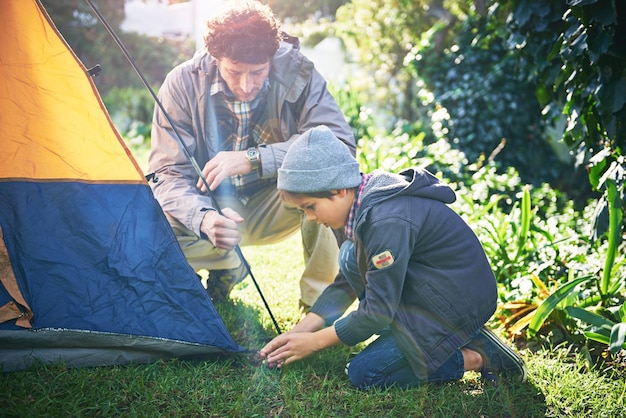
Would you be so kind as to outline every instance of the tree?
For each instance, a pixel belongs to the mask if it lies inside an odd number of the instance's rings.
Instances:
[[[142,87],[141,79],[133,74],[132,68],[112,37],[94,13],[89,4],[83,0],[42,0],[43,5],[68,44],[88,69],[100,64],[101,72],[94,78],[101,95],[107,94],[112,88]],[[162,39],[155,39],[133,33],[122,33],[120,26],[124,19],[124,0],[91,0],[129,51],[149,83],[158,86],[172,67],[192,53],[191,43],[176,43]]]
[[[544,139],[544,127],[540,104],[534,94],[534,83],[524,71],[516,71],[520,59],[497,34],[505,29],[505,19],[492,16],[493,4],[485,1],[449,0],[396,1],[392,0],[354,0],[339,10],[337,16],[339,27],[338,32],[346,44],[348,52],[361,69],[375,80],[364,85],[363,89],[369,89],[371,100],[388,112],[391,120],[419,121],[430,125],[432,116],[440,109],[447,110],[448,117],[442,121],[445,125],[445,136],[452,146],[464,152],[470,161],[496,161],[504,169],[509,166],[517,168],[526,182],[538,184],[546,180],[556,185],[567,165],[560,161],[551,144]]]
[[[352,60],[358,64],[361,70],[373,77],[373,83],[368,85],[375,100],[380,103],[382,108],[399,119],[414,120],[417,114],[413,105],[416,94],[415,79],[410,71],[407,71],[405,60],[406,56],[419,42],[424,34],[436,26],[450,27],[458,18],[450,10],[443,8],[441,0],[430,1],[424,0],[352,0],[337,11],[337,34],[341,37]],[[461,8],[455,8],[462,15]]]
[[[304,21],[313,16],[334,18],[337,9],[342,5],[348,2],[348,0],[306,0],[303,2],[295,2],[292,0],[269,0],[268,3],[279,17],[283,20],[289,20]]]

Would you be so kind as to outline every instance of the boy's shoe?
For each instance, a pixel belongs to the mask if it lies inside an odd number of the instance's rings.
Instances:
[[[491,331],[484,326],[479,334],[464,347],[466,347],[479,353],[483,359],[483,367],[481,371],[482,377],[487,380],[497,381],[497,375],[516,376],[522,382],[526,381],[527,377],[527,371],[523,361],[514,351],[503,342]]]
[[[227,300],[231,291],[236,284],[244,280],[248,273],[243,264],[239,267],[234,269],[222,270],[210,270],[207,282],[207,292],[214,302],[222,302]]]

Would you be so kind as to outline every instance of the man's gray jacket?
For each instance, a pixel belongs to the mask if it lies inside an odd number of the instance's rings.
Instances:
[[[337,104],[328,91],[326,82],[313,65],[294,45],[282,41],[279,49],[271,61],[267,98],[268,102],[268,124],[271,134],[271,141],[259,147],[263,179],[275,178],[287,150],[295,137],[318,125],[325,125],[355,153],[355,140],[352,132]],[[209,94],[212,81],[217,70],[216,60],[205,51],[198,51],[193,58],[174,68],[167,76],[159,92],[159,98],[177,131],[197,163],[200,169],[218,153],[218,126],[213,97]],[[200,193],[196,186],[198,176],[189,158],[185,153],[166,115],[156,105],[154,114],[151,138],[152,150],[149,159],[149,173],[154,174],[150,183],[157,199],[165,212],[177,219],[189,229],[200,235],[200,225],[205,211],[213,206],[209,197]]]

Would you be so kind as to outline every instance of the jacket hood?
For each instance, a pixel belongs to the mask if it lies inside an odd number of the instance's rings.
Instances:
[[[456,195],[454,191],[429,172],[419,168],[412,168],[397,174],[390,173],[379,170],[374,170],[367,186],[363,192],[362,200],[373,198],[377,200],[386,199],[400,193],[440,201],[447,204],[453,203],[456,199]]]

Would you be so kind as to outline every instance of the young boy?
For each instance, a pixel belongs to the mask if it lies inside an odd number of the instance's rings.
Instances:
[[[278,172],[278,187],[285,202],[302,210],[310,220],[345,233],[346,240],[340,245],[341,276],[322,293],[307,315],[290,331],[278,336],[261,349],[260,355],[270,367],[278,367],[306,357],[319,350],[342,343],[352,346],[376,334],[380,335],[348,364],[345,370],[354,386],[362,389],[392,386],[409,387],[428,382],[459,380],[466,371],[480,371],[484,378],[495,380],[495,374],[516,375],[522,381],[526,379],[526,370],[522,360],[483,325],[496,310],[497,292],[495,278],[480,242],[467,224],[447,205],[455,200],[455,192],[425,170],[411,169],[397,175],[379,171],[364,176],[347,147],[335,138],[328,128],[322,126],[307,131],[292,143]],[[339,319],[356,297],[360,298],[358,309]]]

